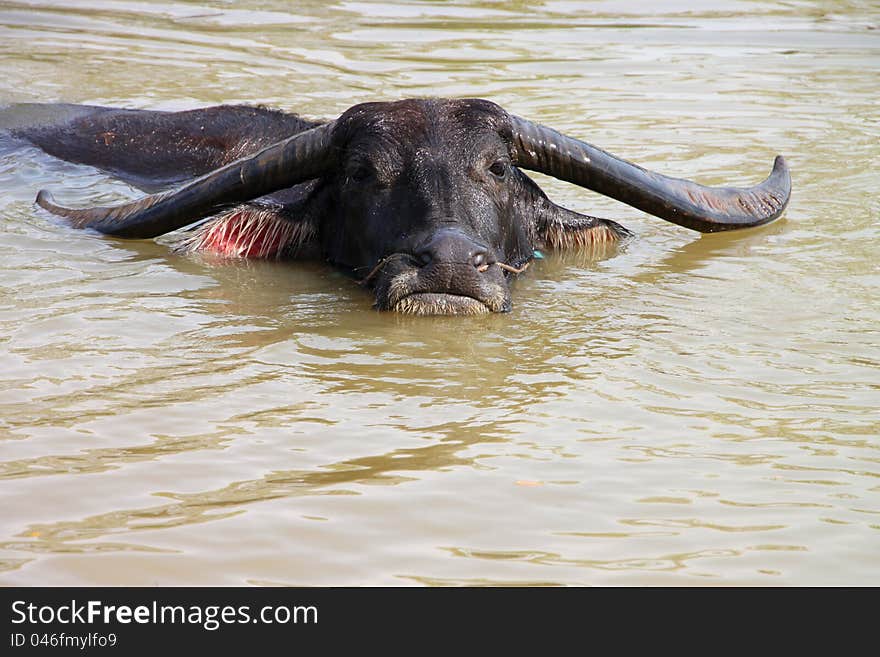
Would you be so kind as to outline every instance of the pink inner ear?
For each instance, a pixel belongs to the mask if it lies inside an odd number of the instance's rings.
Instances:
[[[213,223],[203,239],[201,247],[205,250],[224,255],[255,258],[276,256],[283,245],[283,238],[282,231],[275,229],[275,221],[265,221],[253,220],[246,211],[241,211],[228,215],[217,222]]]
[[[204,251],[229,257],[262,258],[279,258],[286,250],[295,249],[311,236],[312,227],[307,225],[290,221],[273,210],[266,210],[246,208],[236,210],[212,220],[200,228],[185,241],[185,249],[193,251]]]

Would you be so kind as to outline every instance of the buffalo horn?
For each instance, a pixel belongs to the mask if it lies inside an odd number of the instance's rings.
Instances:
[[[334,155],[329,143],[334,121],[300,133],[267,147],[255,154],[237,160],[177,188],[117,206],[75,209],[56,205],[49,191],[41,190],[35,200],[42,208],[70,220],[78,228],[91,228],[106,234],[130,238],[150,238],[175,230],[219,211],[224,207],[256,198],[320,176],[332,167]]]
[[[777,155],[771,174],[760,184],[748,188],[726,187],[708,187],[686,180],[668,177],[642,168],[582,141],[566,136],[550,128],[511,116],[515,164],[592,190],[679,225],[702,232],[714,232],[760,225],[779,217],[789,201],[791,190],[790,173],[783,157]]]

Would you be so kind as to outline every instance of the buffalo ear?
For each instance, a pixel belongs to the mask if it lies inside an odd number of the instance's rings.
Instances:
[[[308,200],[295,203],[280,204],[252,202],[237,206],[210,219],[189,230],[173,246],[175,251],[183,253],[203,252],[226,257],[235,257],[269,259],[293,258],[311,253],[317,245],[320,217],[309,211]]]
[[[548,221],[538,227],[539,237],[546,247],[555,250],[566,250],[589,251],[598,246],[617,242],[632,236],[631,232],[619,224],[611,220],[580,214],[571,211],[565,210],[567,214],[572,215],[563,220],[556,220]]]
[[[521,204],[519,210],[521,216],[533,218],[529,229],[533,238],[540,247],[548,250],[571,251],[590,253],[602,245],[609,245],[630,238],[633,234],[621,225],[611,220],[578,213],[567,209],[552,202],[534,180],[516,167],[515,169],[520,187],[517,196]]]
[[[589,252],[606,245],[621,242],[634,234],[616,222],[611,220],[578,213],[557,205],[544,196],[540,199],[537,221],[537,237],[544,247],[551,250]]]

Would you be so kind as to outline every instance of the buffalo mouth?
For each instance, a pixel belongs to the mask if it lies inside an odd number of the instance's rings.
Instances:
[[[511,307],[510,290],[503,272],[498,268],[480,273],[473,267],[468,268],[448,265],[417,268],[402,260],[389,261],[387,265],[379,268],[373,281],[377,309],[411,315],[429,316],[446,315],[457,315],[470,316],[509,311]]]
[[[395,312],[411,315],[429,316],[444,315],[477,315],[491,313],[492,309],[485,303],[475,298],[456,294],[428,292],[418,292],[406,296],[397,301],[390,309]]]

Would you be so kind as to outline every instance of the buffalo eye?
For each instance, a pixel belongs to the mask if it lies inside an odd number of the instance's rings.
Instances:
[[[506,173],[507,169],[506,163],[502,160],[498,160],[492,164],[489,168],[489,172],[494,176],[499,179],[503,179]]]
[[[349,168],[346,173],[348,180],[354,183],[364,183],[372,177],[373,173],[371,168],[367,165],[359,164]]]

